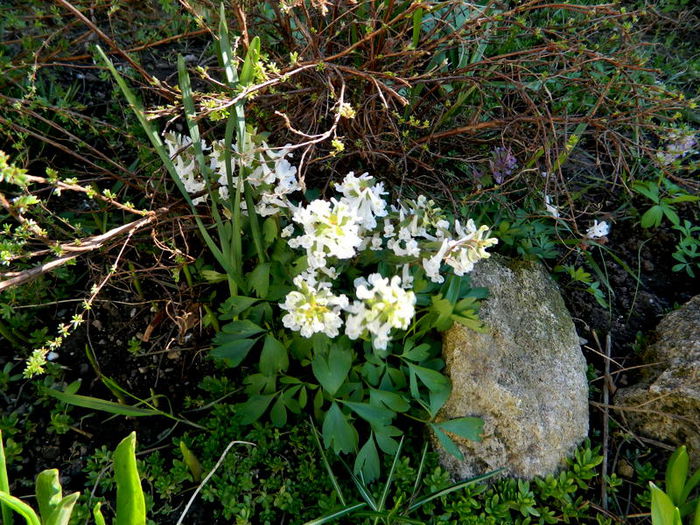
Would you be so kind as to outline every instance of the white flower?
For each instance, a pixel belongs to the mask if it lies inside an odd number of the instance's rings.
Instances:
[[[472,271],[475,263],[479,260],[490,257],[486,249],[498,243],[497,239],[488,237],[488,227],[483,225],[478,228],[470,218],[463,229],[459,221],[455,221],[455,231],[458,237],[456,240],[449,237],[443,238],[438,252],[432,256],[423,259],[422,263],[427,276],[432,282],[439,283],[444,282],[444,278],[440,273],[440,267],[443,262],[452,267],[455,274],[461,276]]]
[[[422,262],[426,275],[433,283],[444,283],[444,277],[440,274],[440,270],[444,255],[449,247],[450,239],[444,239],[438,252],[433,256],[429,258],[424,258]]]
[[[383,240],[381,236],[377,233],[375,233],[371,239],[371,241],[370,250],[377,251],[382,250],[383,246]]]
[[[473,220],[469,219],[466,224],[466,228],[462,228],[458,220],[455,221],[455,231],[460,238],[455,241],[448,241],[448,248],[445,259],[445,263],[452,267],[456,275],[461,276],[472,271],[475,262],[482,259],[491,257],[486,249],[498,243],[497,239],[488,237],[489,230],[487,226],[483,225],[477,229]]]
[[[281,232],[281,237],[284,238],[290,237],[293,234],[294,230],[294,224],[290,224],[284,228]]]
[[[411,289],[413,286],[414,279],[410,272],[410,265],[405,263],[402,267],[402,273],[401,280],[403,289]]]
[[[336,296],[330,290],[330,283],[324,282],[317,282],[313,274],[306,273],[298,276],[294,279],[294,283],[297,287],[296,291],[289,292],[280,308],[289,312],[282,317],[283,326],[295,331],[299,331],[302,336],[307,338],[316,333],[323,333],[330,337],[336,337],[343,322],[340,314],[342,310],[348,306],[348,298],[344,295]]]
[[[364,229],[371,230],[377,226],[376,218],[387,216],[386,203],[381,196],[389,194],[384,189],[383,182],[375,183],[375,179],[366,173],[357,178],[352,171],[344,179],[341,184],[335,184],[336,190],[343,194],[343,199],[361,220],[361,225]]]
[[[194,194],[201,192],[206,188],[206,184],[199,173],[192,149],[192,142],[190,137],[174,133],[166,133],[164,136],[164,142],[167,147],[177,175],[184,187],[187,193]],[[206,195],[193,199],[194,206],[205,201],[207,197]],[[202,140],[202,150],[208,149],[205,142]]]
[[[367,279],[359,278],[355,280],[356,294],[357,300],[346,309],[349,313],[346,322],[346,335],[352,339],[356,339],[366,334],[371,336],[373,346],[377,349],[386,349],[390,339],[389,335],[392,329],[407,329],[415,314],[415,306],[416,298],[414,292],[405,290],[401,286],[402,277],[394,276],[389,280],[376,273],[370,275]]]
[[[610,230],[610,226],[604,221],[599,222],[595,219],[593,226],[587,230],[586,234],[586,238],[593,239],[603,237],[608,235]]]
[[[559,218],[560,217],[560,213],[558,209],[559,208],[557,208],[551,204],[551,196],[545,194],[545,206],[547,211],[551,216],[555,218]]]
[[[304,208],[300,206],[293,213],[292,220],[303,226],[304,234],[288,241],[290,247],[294,248],[301,247],[306,249],[309,266],[313,268],[324,266],[326,257],[331,256],[340,259],[348,259],[354,256],[362,241],[360,234],[360,219],[349,207],[347,203],[333,199],[329,202],[317,199]]]

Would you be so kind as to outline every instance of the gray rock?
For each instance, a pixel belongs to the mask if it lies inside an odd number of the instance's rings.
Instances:
[[[472,286],[489,288],[490,297],[483,302],[480,314],[487,330],[479,334],[458,324],[444,334],[443,349],[448,374],[453,382],[453,393],[439,415],[445,419],[468,416],[481,416],[485,422],[483,440],[478,443],[454,437],[466,459],[460,461],[438,447],[442,462],[455,478],[466,478],[502,467],[512,476],[528,478],[555,472],[566,458],[588,434],[588,387],[585,362],[571,317],[555,284],[540,264],[513,262],[509,267],[491,258],[480,262],[472,274]]]
[[[679,309],[666,315],[657,326],[655,341],[645,352],[644,360],[652,365],[645,369],[646,375],[638,385],[616,391],[615,402],[621,415],[633,431],[645,436],[677,445],[687,445],[689,456],[696,466],[700,466],[700,296],[696,296]]]

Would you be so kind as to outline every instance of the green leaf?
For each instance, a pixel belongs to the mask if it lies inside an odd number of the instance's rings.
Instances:
[[[57,469],[49,469],[43,471],[37,475],[35,484],[36,496],[39,509],[39,514],[43,522],[47,522],[54,510],[59,504],[63,498],[62,489],[59,478],[59,473]]]
[[[237,414],[240,418],[242,424],[251,424],[259,419],[267,409],[276,394],[263,394],[251,396],[248,400],[237,407]]]
[[[491,472],[468,479],[441,490],[436,491],[425,497],[413,503],[408,509],[408,513],[412,512],[429,502],[437,498],[439,498],[456,491],[464,488],[470,485],[484,481],[497,475],[505,469],[501,468]]]
[[[101,507],[102,503],[98,502],[93,509],[93,515],[95,522],[96,525],[106,525],[106,522],[104,517],[102,513],[101,512]]]
[[[9,495],[9,480],[7,472],[6,460],[2,435],[2,431],[0,429],[0,492],[3,492]],[[0,510],[2,519],[2,523],[9,525],[13,525],[13,520],[12,513],[9,508],[4,505],[0,505]]]
[[[232,367],[236,367],[245,359],[253,345],[257,342],[258,338],[254,339],[237,339],[219,346],[212,350],[211,354],[213,358],[225,360],[228,365]]]
[[[647,228],[656,227],[660,226],[663,218],[663,208],[659,205],[655,205],[645,212],[641,218],[640,223],[643,228]]]
[[[136,417],[146,416],[163,415],[161,411],[116,403],[88,396],[69,394],[52,389],[46,389],[47,394],[65,403],[79,407],[102,411],[117,415]]]
[[[283,396],[279,396],[273,405],[270,414],[271,420],[273,424],[277,427],[282,427],[286,424],[287,420],[287,411],[284,400]]]
[[[326,448],[331,448],[336,454],[343,453],[351,453],[356,449],[359,438],[356,429],[348,421],[346,416],[339,407],[335,401],[325,415],[322,430],[324,441]]]
[[[657,204],[659,201],[659,187],[651,182],[638,182],[633,185],[633,189],[638,192],[642,194]]]
[[[675,514],[676,508],[669,496],[660,489],[652,482],[650,482],[651,496],[651,509],[652,525],[675,525]]]
[[[260,372],[266,375],[274,375],[287,369],[289,365],[289,361],[287,349],[280,341],[273,336],[268,334],[266,337],[260,358]]]
[[[389,493],[391,485],[394,479],[394,474],[398,465],[401,451],[404,442],[404,438],[402,437],[393,458],[392,465],[387,476],[387,480],[386,480],[378,506],[378,510],[384,510]]]
[[[394,412],[405,412],[410,408],[410,404],[403,396],[398,393],[384,390],[370,389],[370,402],[375,406],[381,403]]]
[[[266,248],[270,246],[279,238],[279,233],[276,219],[273,217],[269,217],[263,222],[262,229],[262,233]]]
[[[253,81],[254,67],[259,60],[260,54],[260,38],[256,35],[251,41],[249,45],[240,76],[240,84],[245,87],[249,85]]]
[[[450,432],[464,438],[474,441],[480,442],[483,431],[484,422],[483,419],[476,417],[462,417],[438,423],[434,423],[433,425],[445,431]]]
[[[114,453],[114,469],[117,488],[117,496],[115,525],[145,525],[146,519],[145,500],[137,467],[135,455],[136,434],[133,432],[120,442]]]
[[[44,520],[44,525],[69,525],[74,507],[80,495],[80,492],[74,492],[63,498],[53,510],[48,520]]]
[[[408,350],[405,350],[401,356],[406,359],[417,362],[421,362],[424,361],[430,357],[430,345],[426,344],[422,344]]]
[[[387,454],[394,455],[398,448],[399,444],[393,437],[402,435],[402,431],[393,426],[387,426],[375,429],[375,438],[380,449]]]
[[[254,270],[247,275],[250,286],[257,294],[261,298],[267,297],[270,283],[270,262],[258,264]]]
[[[697,470],[685,484],[681,497],[681,501],[686,501],[695,487],[700,483],[700,470]]]
[[[200,273],[203,278],[210,284],[214,284],[227,281],[228,277],[226,274],[209,269],[203,269]]]
[[[336,345],[332,345],[327,357],[318,353],[312,362],[312,368],[314,375],[324,389],[332,396],[335,394],[345,381],[352,365],[352,357],[349,351],[341,349]]]
[[[442,447],[450,454],[462,462],[464,460],[464,456],[458,447],[450,437],[445,433],[436,425],[431,423],[430,425],[433,429],[438,440]]]
[[[679,506],[684,502],[682,496],[688,472],[689,462],[689,458],[685,446],[681,446],[674,452],[668,462],[665,476],[666,486],[665,486],[667,495],[669,496],[674,505]]]
[[[363,419],[368,422],[374,427],[383,427],[389,425],[394,415],[394,412],[380,405],[373,405],[365,403],[346,401],[341,401],[342,404],[348,407],[359,416]]]
[[[197,482],[201,481],[203,470],[202,466],[197,457],[190,451],[185,442],[181,440],[179,444],[179,447],[182,454],[184,463],[188,468],[193,477],[193,481]]]
[[[224,313],[218,317],[222,320],[230,320],[239,315],[261,299],[257,298],[242,296],[231,296],[222,305],[221,309]]]
[[[362,502],[351,505],[345,507],[332,512],[320,518],[315,519],[307,522],[303,525],[322,525],[334,521],[338,518],[351,514],[356,511],[367,506],[367,503]]]
[[[249,338],[262,332],[264,332],[264,329],[251,321],[246,319],[247,320],[240,320],[232,321],[224,325],[221,330],[221,335],[217,337],[224,343],[239,339]]]
[[[664,202],[663,211],[666,216],[671,222],[672,224],[676,226],[680,224],[680,219],[678,215],[675,211],[670,205],[666,205]]]
[[[409,363],[409,370],[416,374],[416,375],[430,391],[442,391],[450,388],[450,382],[448,378],[439,372],[437,371]]]
[[[20,499],[10,495],[4,491],[0,491],[0,505],[4,508],[9,508],[23,517],[28,525],[42,525],[39,518],[34,510]],[[12,523],[11,521],[7,521],[7,523]],[[6,523],[4,519],[2,523]]]
[[[360,450],[356,457],[353,469],[356,475],[361,473],[366,481],[370,482],[377,479],[380,473],[380,465],[379,456],[372,433],[370,437]]]

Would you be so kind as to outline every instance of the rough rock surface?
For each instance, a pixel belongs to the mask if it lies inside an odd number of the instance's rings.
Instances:
[[[502,467],[511,475],[526,478],[552,473],[588,434],[588,385],[586,377],[586,365],[572,319],[555,284],[540,264],[517,262],[508,267],[492,258],[480,262],[472,274],[472,287],[488,287],[490,296],[482,304],[480,315],[487,329],[486,333],[477,333],[458,324],[445,334],[443,348],[448,373],[453,383],[453,393],[439,415],[445,419],[468,416],[481,416],[485,421],[483,441],[478,443],[456,438],[466,460],[460,461],[438,447],[442,462],[456,478],[463,479]]]
[[[687,444],[689,456],[696,466],[700,466],[700,296],[696,296],[679,309],[668,314],[660,322],[656,329],[655,341],[645,352],[645,361],[654,365],[646,369],[646,377],[639,384],[618,391],[615,396],[615,404],[624,410],[619,411],[634,431],[651,438],[678,445]]]

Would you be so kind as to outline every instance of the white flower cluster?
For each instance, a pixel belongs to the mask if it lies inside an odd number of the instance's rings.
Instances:
[[[232,147],[232,183],[234,188],[242,183],[237,174],[241,166],[252,171],[246,178],[249,184],[258,190],[259,199],[256,205],[256,212],[263,216],[273,215],[281,209],[290,207],[289,195],[301,189],[296,176],[297,169],[287,159],[292,152],[288,146],[275,150],[263,142],[259,147],[252,143],[247,144],[242,148]],[[166,133],[164,139],[178,176],[189,194],[201,193],[206,187],[206,183],[196,161],[190,137],[172,133]],[[210,181],[214,185],[218,186],[219,197],[223,200],[229,199],[229,188],[226,171],[224,140],[215,141],[210,146],[202,139],[202,149],[205,153],[211,175],[214,180]],[[206,194],[193,199],[193,204],[197,205],[207,201]],[[241,207],[245,210],[245,201]]]
[[[386,349],[387,345],[390,340],[389,334],[393,328],[404,330],[408,328],[415,313],[415,306],[416,298],[414,292],[404,290],[401,285],[401,279],[398,275],[390,279],[382,277],[379,273],[373,273],[367,279],[359,278],[355,280],[356,296],[358,300],[354,301],[346,310],[350,313],[346,321],[346,333],[350,339],[356,339],[366,334],[371,334],[374,347],[378,349]]]
[[[311,337],[314,333],[322,332],[331,337],[336,337],[339,333],[339,329],[342,325],[342,320],[340,316],[341,309],[348,309],[348,298],[344,295],[336,296],[330,290],[331,284],[327,282],[318,283],[311,274],[302,274],[293,279],[297,290],[288,294],[284,303],[279,306],[288,313],[282,319],[285,327],[299,332],[304,337]]]
[[[331,337],[338,337],[344,322],[346,335],[352,339],[369,338],[376,349],[386,349],[393,329],[406,330],[415,315],[416,296],[412,290],[413,272],[422,269],[429,279],[437,283],[443,282],[442,268],[444,264],[460,276],[471,271],[478,260],[490,256],[485,250],[497,243],[486,226],[477,227],[471,219],[463,226],[455,220],[454,233],[450,232],[450,223],[434,202],[423,196],[391,207],[384,198],[388,194],[383,185],[367,174],[357,176],[351,171],[336,188],[338,196],[329,200],[316,199],[305,206],[292,204],[288,195],[300,190],[296,167],[289,163],[290,147],[272,150],[264,143],[258,146],[252,142],[232,149],[233,168],[232,181],[234,189],[242,183],[238,174],[242,171],[257,197],[255,211],[262,216],[281,214],[292,220],[280,233],[291,248],[305,250],[307,269],[294,279],[295,290],[289,292],[280,306],[286,313],[282,319],[284,326],[308,338],[319,332]],[[211,177],[210,183],[217,188],[222,200],[229,198],[223,141],[201,144],[208,163],[208,174],[202,174],[195,159],[191,139],[170,132],[164,137],[179,178],[189,193],[199,193],[206,189],[205,175]],[[355,280],[355,299],[351,302],[345,295],[333,293],[333,282],[339,274],[333,265],[348,261],[365,250],[386,250],[403,259],[397,266],[397,274],[389,278],[377,273]],[[193,199],[195,205],[206,201],[206,194]]]
[[[288,312],[283,319],[285,326],[307,337],[320,331],[332,337],[339,332],[341,310],[346,313],[345,334],[352,339],[368,336],[376,349],[386,349],[393,329],[407,330],[415,314],[416,295],[410,290],[414,279],[410,269],[423,268],[427,277],[437,284],[445,280],[441,272],[443,264],[449,266],[457,276],[471,271],[478,260],[489,257],[486,249],[497,243],[497,239],[488,237],[488,227],[477,227],[471,219],[463,226],[456,220],[454,234],[449,231],[449,222],[434,202],[422,196],[413,201],[406,201],[397,207],[388,205],[383,196],[388,194],[382,185],[366,174],[358,176],[350,172],[341,183],[334,186],[341,196],[328,201],[316,200],[304,207],[294,208],[292,215],[293,224],[282,230],[291,248],[305,249],[308,269],[294,280],[298,290],[290,292],[281,307]],[[377,273],[354,280],[356,300],[350,303],[346,297],[333,295],[330,280],[337,278],[337,270],[328,263],[349,260],[367,249],[372,250],[388,250],[405,259],[400,265],[401,274],[389,278]]]

